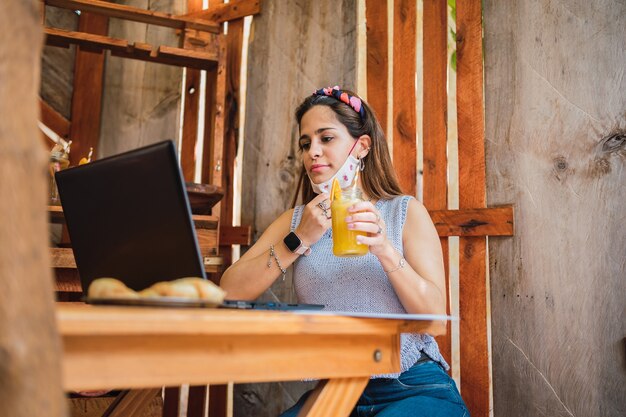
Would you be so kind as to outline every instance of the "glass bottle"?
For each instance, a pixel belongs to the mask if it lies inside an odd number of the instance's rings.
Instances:
[[[49,201],[50,205],[60,205],[60,200],[55,179],[55,173],[64,169],[68,168],[70,162],[69,160],[69,156],[71,141],[67,142],[63,141],[56,144],[52,149],[50,153],[49,169],[50,179],[50,190]]]
[[[362,256],[368,253],[369,248],[367,245],[357,243],[356,237],[360,235],[367,236],[366,232],[351,230],[347,228],[345,218],[353,213],[348,213],[348,208],[357,203],[362,201],[362,194],[360,189],[354,186],[346,189],[342,189],[341,195],[333,199],[331,204],[332,222],[333,248],[334,255],[340,257],[351,257]]]

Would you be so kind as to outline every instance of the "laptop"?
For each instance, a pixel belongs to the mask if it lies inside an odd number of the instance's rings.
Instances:
[[[196,235],[189,202],[173,142],[169,140],[57,172],[55,176],[84,296],[93,280],[103,277],[117,278],[130,288],[137,291],[144,289],[158,282],[173,280],[184,277],[199,277],[207,279]],[[242,301],[228,301],[223,306],[232,308],[269,309],[287,310],[292,309],[320,309],[324,306],[281,303],[262,303]],[[123,303],[133,304],[132,300],[118,300],[116,304]],[[188,304],[199,307],[197,302]],[[175,306],[186,305],[183,301]]]

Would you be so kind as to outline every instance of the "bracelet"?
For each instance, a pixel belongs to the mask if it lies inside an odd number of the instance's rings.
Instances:
[[[383,272],[384,272],[387,274],[394,272],[405,267],[406,263],[406,261],[404,257],[401,257],[397,266],[394,268],[390,270],[384,270],[383,268]]]
[[[282,274],[282,280],[284,281],[285,279],[286,269],[283,268],[281,263],[274,249],[274,245],[270,245],[270,249],[269,258],[267,264],[268,268],[270,268],[272,263],[272,259],[273,257],[276,262],[276,263]]]

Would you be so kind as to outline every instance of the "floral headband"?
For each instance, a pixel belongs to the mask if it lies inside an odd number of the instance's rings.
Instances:
[[[365,111],[362,105],[361,99],[355,96],[351,96],[345,92],[341,90],[337,85],[333,87],[328,87],[324,88],[314,91],[313,96],[327,96],[332,97],[348,105],[356,111],[360,116],[362,121],[365,117]]]

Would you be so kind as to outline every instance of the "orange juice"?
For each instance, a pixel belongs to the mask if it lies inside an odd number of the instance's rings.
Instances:
[[[332,222],[333,248],[334,255],[340,257],[351,257],[362,256],[368,253],[369,249],[367,245],[357,243],[356,238],[358,235],[367,236],[367,232],[356,231],[348,229],[344,218],[354,213],[348,212],[348,208],[354,204],[361,201],[361,193],[358,188],[342,190],[340,195],[335,194],[331,204]]]

